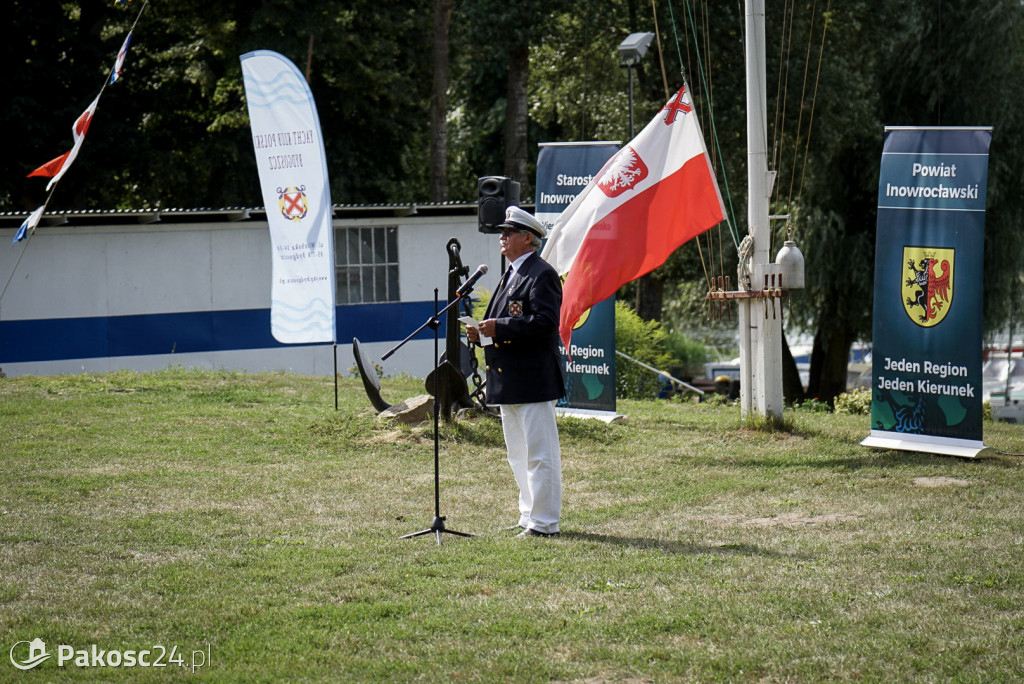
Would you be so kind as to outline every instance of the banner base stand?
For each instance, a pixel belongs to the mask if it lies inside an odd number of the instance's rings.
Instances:
[[[626,421],[628,417],[624,415],[609,411],[592,410],[566,407],[555,407],[556,416],[563,416],[601,420],[608,424],[612,424]]]
[[[949,438],[942,438],[933,436],[872,430],[869,437],[865,438],[860,444],[872,448],[922,452],[953,456],[964,458],[978,458],[988,456],[989,449],[981,441]]]

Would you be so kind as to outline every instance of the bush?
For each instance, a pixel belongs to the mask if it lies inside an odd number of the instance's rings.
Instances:
[[[872,393],[870,389],[861,387],[839,395],[834,400],[834,408],[836,413],[841,413],[857,415],[867,415],[871,413],[871,409]]]
[[[829,411],[829,405],[825,402],[817,398],[808,398],[794,406],[794,410],[797,411],[811,413],[823,413]]]
[[[707,359],[707,352],[703,343],[679,332],[674,332],[666,336],[666,347],[675,364],[691,367],[703,365]]]
[[[666,350],[666,341],[667,335],[658,321],[644,321],[627,305],[618,300],[615,304],[615,339],[616,349],[635,359],[660,370],[666,370],[672,359]],[[651,399],[657,396],[661,383],[656,374],[628,360],[620,357],[616,361],[616,391],[619,398]]]

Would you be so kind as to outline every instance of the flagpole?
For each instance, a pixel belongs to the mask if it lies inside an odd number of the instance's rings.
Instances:
[[[752,239],[749,289],[756,291],[781,288],[781,269],[770,260],[769,196],[769,174],[767,166],[767,135],[765,51],[765,19],[764,0],[746,0],[746,48],[749,235]],[[776,300],[769,297],[741,299],[740,311],[741,377],[741,411],[746,416],[753,412],[769,420],[778,421],[782,419],[783,401],[781,363],[781,317],[776,309]]]

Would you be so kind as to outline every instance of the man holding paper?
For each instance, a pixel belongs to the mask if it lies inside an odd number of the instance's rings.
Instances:
[[[519,521],[509,529],[523,528],[518,536],[531,537],[558,536],[561,507],[561,478],[560,449],[554,408],[556,400],[563,396],[565,384],[561,366],[558,336],[562,292],[560,279],[555,270],[536,253],[548,231],[543,223],[518,207],[509,206],[500,237],[501,252],[512,264],[499,281],[479,327],[466,326],[469,342],[481,342],[481,336],[492,338],[492,343],[485,346],[487,403],[501,406],[502,423],[509,461],[519,489]]]

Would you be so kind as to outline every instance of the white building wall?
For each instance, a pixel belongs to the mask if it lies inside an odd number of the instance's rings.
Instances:
[[[16,330],[30,329],[37,323],[59,336],[63,320],[165,314],[266,309],[269,335],[271,261],[269,232],[265,220],[176,223],[166,219],[149,225],[95,225],[40,227],[30,241],[0,251],[0,276],[4,282],[14,273],[0,303],[0,334],[13,335],[9,322],[27,323]],[[334,227],[398,226],[400,296],[403,302],[423,305],[425,321],[432,309],[434,287],[438,288],[443,307],[447,292],[448,255],[444,247],[452,236],[460,240],[462,263],[472,271],[484,263],[491,269],[478,286],[491,290],[500,276],[500,254],[496,236],[478,233],[476,215],[334,218]],[[15,361],[0,356],[0,369],[8,375],[101,372],[122,369],[145,371],[174,366],[258,371],[276,370],[329,377],[334,371],[334,351],[331,345],[297,345],[251,349],[225,349],[182,353],[171,345],[160,353]],[[390,375],[405,373],[423,378],[433,366],[433,341],[416,339],[382,363],[380,357],[415,329],[414,325],[393,339],[364,343],[367,354]],[[351,339],[338,339],[337,370],[345,376],[353,364]],[[0,339],[0,350],[32,345],[32,339]],[[15,229],[0,229],[0,244],[10,244]],[[348,307],[339,308],[339,331],[343,330]],[[393,303],[361,306],[396,307]]]

